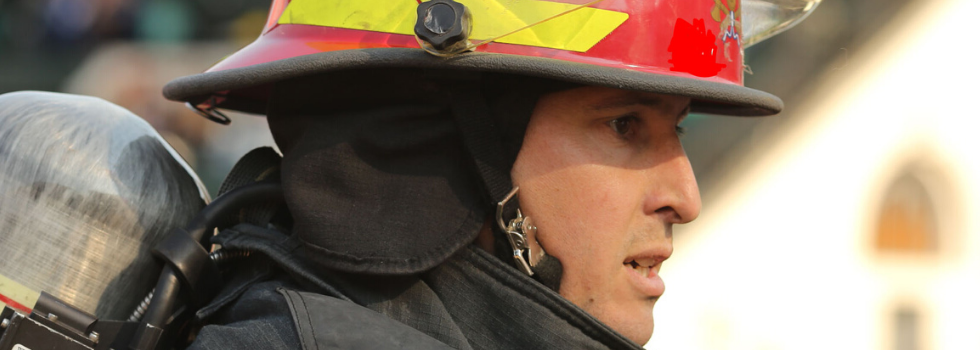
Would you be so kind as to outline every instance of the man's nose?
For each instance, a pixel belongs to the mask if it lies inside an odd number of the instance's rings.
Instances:
[[[649,190],[644,205],[644,210],[647,215],[656,215],[664,217],[666,222],[680,224],[689,222],[697,218],[701,209],[701,201],[698,186],[689,160],[683,150],[679,149],[674,156],[648,169]]]

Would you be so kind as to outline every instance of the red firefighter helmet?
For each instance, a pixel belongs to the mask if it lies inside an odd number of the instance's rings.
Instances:
[[[782,101],[776,96],[743,86],[743,48],[791,26],[811,12],[820,0],[459,0],[432,0],[427,14],[421,10],[427,3],[420,0],[274,0],[266,26],[257,40],[201,74],[176,79],[163,88],[168,99],[188,102],[202,111],[224,108],[262,114],[273,82],[306,75],[356,69],[391,68],[446,69],[519,74],[583,84],[691,97],[694,112],[746,116],[772,115],[782,110]],[[419,29],[439,21],[433,2],[465,6],[466,14],[462,29],[462,44],[449,49],[434,50],[429,39],[420,39]],[[443,29],[429,28],[442,35]]]

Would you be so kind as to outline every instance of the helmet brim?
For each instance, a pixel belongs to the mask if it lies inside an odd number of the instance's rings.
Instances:
[[[455,70],[463,72],[487,72],[524,75],[586,85],[609,87],[635,91],[677,95],[692,98],[692,112],[734,116],[766,116],[780,113],[784,103],[772,94],[737,85],[666,75],[545,58],[493,53],[471,52],[448,58],[436,57],[420,49],[402,48],[367,48],[316,53],[237,68],[209,72],[178,78],[164,86],[163,93],[167,99],[198,104],[215,95],[225,95],[219,107],[251,113],[265,114],[265,92],[271,84],[291,78],[338,71],[379,68],[393,68]]]

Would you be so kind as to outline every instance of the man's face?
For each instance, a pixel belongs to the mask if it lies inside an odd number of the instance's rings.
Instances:
[[[536,222],[540,246],[562,263],[564,271],[559,292],[564,297],[638,344],[648,342],[653,330],[652,308],[664,291],[664,284],[658,275],[662,262],[672,254],[672,224],[690,222],[698,216],[701,207],[699,193],[690,164],[678,138],[677,124],[686,116],[690,100],[686,98],[597,87],[585,87],[546,95],[540,99],[531,118],[523,145],[511,174],[515,184],[520,187],[520,203],[523,212]]]

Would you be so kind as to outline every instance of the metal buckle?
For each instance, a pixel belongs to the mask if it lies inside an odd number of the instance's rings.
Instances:
[[[204,108],[200,107],[199,105],[195,105],[189,102],[184,103],[186,106],[207,119],[223,125],[228,125],[231,123],[231,119],[227,116],[216,109],[216,107],[218,100],[216,96],[211,96],[206,103],[202,104]]]
[[[505,224],[503,217],[503,212],[507,203],[516,197],[520,187],[515,187],[503,200],[498,203],[496,214],[497,223],[500,228],[505,234],[513,250],[512,255],[519,266],[524,272],[530,276],[534,275],[533,269],[545,254],[545,253],[536,240],[536,229],[530,217],[523,216],[519,208],[516,211],[516,217]]]

